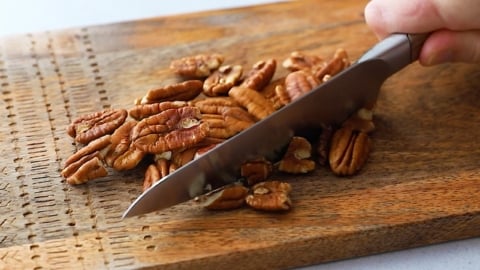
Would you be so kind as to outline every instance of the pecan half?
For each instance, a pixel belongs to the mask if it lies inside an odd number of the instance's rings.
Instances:
[[[126,152],[130,148],[131,142],[131,131],[137,122],[135,121],[126,121],[123,125],[116,129],[114,133],[110,136],[110,142],[111,144],[105,156],[105,161],[108,166],[113,167],[113,164],[117,158]]]
[[[103,177],[108,175],[108,172],[103,163],[97,156],[92,157],[94,158],[89,159],[87,158],[84,163],[82,163],[74,173],[66,177],[67,183],[74,185],[81,184],[97,178]]]
[[[149,104],[139,104],[135,106],[128,111],[130,116],[136,120],[140,120],[159,113],[168,109],[174,109],[189,105],[186,101],[164,101],[164,102]]]
[[[240,183],[233,183],[214,190],[202,195],[195,198],[194,201],[198,203],[203,207],[210,210],[228,210],[238,208],[244,205],[246,197],[248,193],[248,189]]]
[[[187,101],[192,99],[199,95],[202,91],[203,86],[203,82],[199,80],[189,80],[183,82],[172,84],[162,87],[154,89],[149,90],[145,96],[140,100],[135,101],[136,105],[143,104],[147,104],[158,103],[166,101]]]
[[[230,89],[240,81],[243,73],[243,69],[241,65],[225,65],[227,66],[222,66],[208,77],[204,82],[203,87],[203,93],[208,96],[215,96],[226,95]]]
[[[242,83],[240,87],[244,87],[259,91],[269,84],[276,70],[276,59],[269,59],[264,61],[259,61],[253,65],[252,69],[251,69]]]
[[[89,143],[89,144],[82,148],[72,155],[66,160],[64,168],[61,172],[61,176],[64,177],[69,184],[81,184],[93,179],[103,177],[109,174],[103,162],[105,153],[109,150],[111,135],[106,135]]]
[[[303,52],[297,51],[293,51],[287,59],[282,62],[282,66],[288,70],[293,72],[298,70],[315,71],[326,65],[326,63],[321,57],[314,55],[310,55]]]
[[[94,140],[87,145],[81,148],[76,152],[69,157],[65,162],[64,166],[67,167],[71,164],[77,161],[83,157],[97,151],[103,151],[108,148],[111,142],[111,135],[105,135],[101,137]]]
[[[81,116],[72,122],[67,128],[67,133],[76,140],[75,141],[83,144],[87,144],[92,141],[107,134],[111,134],[115,129],[122,125],[128,115],[127,111],[123,109],[106,109],[101,111]]]
[[[275,109],[272,102],[264,97],[262,94],[252,89],[243,87],[233,87],[229,92],[229,96],[231,97],[236,101],[258,120],[260,120],[266,117],[275,111]]]
[[[192,56],[174,60],[171,62],[170,67],[175,73],[181,76],[189,78],[204,78],[210,75],[212,71],[220,67],[224,60],[223,56],[219,54],[200,54],[198,55]]]
[[[216,138],[225,139],[229,138],[254,124],[255,121],[251,115],[246,111],[240,107],[217,107],[216,114],[203,114],[203,120],[208,123],[209,127],[209,136]]]
[[[208,124],[201,121],[201,115],[199,109],[191,106],[187,106],[175,109],[170,109],[144,119],[139,122],[134,128],[132,132],[132,139],[135,146],[142,151],[155,154],[177,149],[188,148],[203,140],[208,135],[209,129]]]
[[[218,114],[218,108],[221,107],[236,107],[240,105],[232,98],[230,97],[209,97],[209,98],[194,100],[189,102],[189,106],[194,106],[200,109],[200,112],[206,114]]]
[[[350,66],[350,61],[347,53],[344,49],[340,48],[338,49],[337,49],[332,59],[328,61],[328,63],[320,69],[319,70],[315,72],[315,77],[319,80],[321,81],[325,81],[325,76],[329,76],[330,77],[335,75],[347,67]]]
[[[306,139],[302,137],[294,136],[290,142],[286,152],[282,159],[280,160],[278,169],[280,171],[294,174],[307,173],[313,171],[315,168],[315,162],[312,160],[310,160],[312,148],[310,143]]]
[[[367,160],[371,147],[371,140],[367,133],[362,131],[356,131],[347,126],[339,129],[333,134],[329,155],[329,160],[331,171],[337,175],[344,176],[352,175],[358,172],[363,166]]]
[[[169,174],[169,167],[170,161],[164,158],[157,158],[154,164],[150,164],[147,168],[146,172],[145,173],[143,185],[143,191],[145,191],[149,188],[156,182]]]
[[[248,195],[245,199],[246,203],[251,207],[258,210],[271,211],[283,211],[291,209],[292,204],[291,200],[288,196],[291,190],[291,187],[289,183],[277,181],[268,181],[255,184],[252,188],[252,194]]]
[[[111,144],[104,158],[106,164],[111,167],[119,171],[132,169],[138,165],[144,157],[147,154],[135,147],[132,143],[131,133],[133,129],[137,123],[136,121],[127,121],[114,132],[111,136]]]
[[[298,98],[306,93],[311,91],[312,89],[320,84],[316,77],[307,71],[301,70],[289,73],[285,79],[285,89],[289,96],[290,100],[294,100]]]

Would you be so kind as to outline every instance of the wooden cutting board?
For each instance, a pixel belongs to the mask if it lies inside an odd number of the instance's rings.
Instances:
[[[322,1],[312,0],[274,4],[249,8],[215,11],[107,25],[7,37],[0,39],[0,269],[130,269],[134,268],[197,269],[257,269],[288,268],[478,236],[480,232],[480,66],[459,64],[424,68],[414,64],[387,81],[382,90],[375,113],[374,149],[366,167],[355,177],[337,178],[324,167],[306,176],[281,176],[293,185],[293,210],[284,214],[262,213],[247,209],[225,212],[209,212],[188,203],[160,212],[121,221],[121,214],[140,193],[144,168],[123,173],[117,173],[81,186],[69,186],[59,175],[64,160],[76,150],[64,129],[76,116],[110,107],[131,108],[134,99],[143,95],[149,88],[165,84],[174,78],[168,67],[172,59],[204,52],[219,52],[227,57],[226,62],[248,66],[259,60],[273,57],[280,62],[292,51],[298,50],[330,57],[336,48],[345,48],[354,60],[377,41],[364,22],[362,12],[367,1]]]

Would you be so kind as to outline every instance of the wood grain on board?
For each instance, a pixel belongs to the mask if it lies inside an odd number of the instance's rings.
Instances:
[[[156,213],[121,221],[121,214],[141,192],[144,166],[130,172],[116,173],[80,186],[69,186],[59,175],[63,162],[77,149],[64,129],[77,116],[107,108],[128,108],[150,88],[168,83],[176,79],[168,68],[170,60],[207,51],[225,54],[227,63],[249,66],[261,59],[274,58],[281,62],[291,51],[300,50],[329,58],[337,48],[343,47],[354,60],[377,41],[365,24],[362,13],[366,1],[310,1],[288,2],[228,10],[213,11],[106,25],[13,36],[0,39],[0,267],[40,269],[60,268],[101,269],[161,268],[200,269],[257,269],[288,268],[478,236],[480,232],[480,127],[476,124],[480,118],[480,66],[456,64],[425,68],[413,64],[391,78],[384,84],[375,112],[374,148],[366,167],[355,177],[337,178],[326,168],[319,168],[313,173],[302,176],[279,176],[292,184],[293,210],[285,214],[264,213],[246,209],[223,212],[212,212],[200,209],[190,202]],[[277,76],[285,72],[280,67]]]

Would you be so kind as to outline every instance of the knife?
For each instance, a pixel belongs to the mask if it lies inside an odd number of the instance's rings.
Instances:
[[[373,104],[376,100],[381,86],[387,78],[411,63],[418,59],[419,52],[428,34],[393,34],[378,43],[368,51],[355,63],[316,88],[243,131],[225,141],[206,153],[158,181],[136,199],[123,214],[123,218],[143,214],[162,209],[185,202],[208,191],[205,187],[214,183],[218,186],[225,185],[238,179],[240,166],[244,162],[259,157],[269,157],[281,151],[286,146],[297,130],[307,127],[316,127],[327,124],[340,124],[344,121],[353,113],[367,104]]]

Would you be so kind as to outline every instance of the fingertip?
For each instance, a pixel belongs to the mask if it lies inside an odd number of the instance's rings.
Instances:
[[[382,8],[379,5],[377,1],[371,1],[365,6],[364,10],[365,20],[366,22],[373,31],[378,38],[382,39],[387,36],[387,32],[384,26],[385,26],[384,20],[384,16]]]
[[[480,31],[472,31],[458,32],[447,30],[442,30],[432,33],[423,45],[419,58],[420,63],[425,66],[430,66],[450,62],[464,62],[471,63],[480,62]]]

